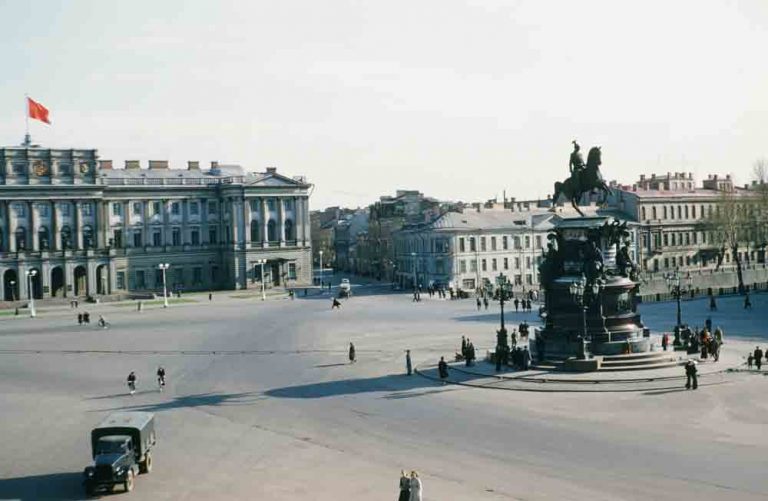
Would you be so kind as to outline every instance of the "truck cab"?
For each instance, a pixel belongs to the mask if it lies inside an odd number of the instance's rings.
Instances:
[[[351,285],[349,279],[345,278],[343,278],[340,283],[339,288],[339,296],[342,297],[350,297],[351,295]]]
[[[152,458],[150,450],[156,443],[154,424],[154,414],[141,412],[123,412],[110,415],[91,431],[91,450],[94,463],[84,469],[84,486],[87,494],[92,495],[101,490],[112,490],[121,483],[126,492],[132,491],[134,484],[134,478],[140,473],[149,473],[152,469]]]

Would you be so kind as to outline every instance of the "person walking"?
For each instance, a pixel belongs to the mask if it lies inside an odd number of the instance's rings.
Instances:
[[[752,369],[753,365],[754,358],[752,353],[749,353],[747,359],[747,363],[749,371],[750,370]]]
[[[720,346],[721,345],[723,344],[723,340],[724,334],[720,326],[717,326],[717,327],[714,332],[714,337]]]
[[[78,313],[77,318],[78,324],[81,325],[83,324],[83,317],[82,313]]]
[[[710,300],[709,305],[710,311],[717,311],[717,306],[716,301],[714,295],[710,295]]]
[[[514,302],[515,312],[518,312],[520,302],[518,298],[515,298],[513,304]]]
[[[480,297],[479,296],[476,298],[476,302],[477,310],[480,311],[482,305]]]
[[[709,350],[714,362],[718,362],[719,360],[720,345],[719,344],[715,338],[712,338],[709,343]]]
[[[423,497],[422,483],[417,472],[412,470],[410,481],[410,497],[409,501],[423,501],[422,495]]]
[[[105,329],[107,328],[109,324],[108,323],[103,316],[104,315],[99,315],[98,325]]]
[[[761,347],[757,346],[753,353],[755,365],[758,371],[761,370],[761,366],[763,357],[763,351],[759,348]]]
[[[483,301],[484,307],[486,311],[488,310],[489,302],[487,297],[483,297]]]
[[[668,347],[669,337],[667,333],[664,333],[662,337],[661,343],[662,345],[663,351],[667,351]]]
[[[213,295],[214,294],[210,293],[208,295],[209,302],[212,301]]]
[[[334,297],[332,300],[332,310],[335,309],[339,309],[341,308],[341,304],[338,300],[338,299]]]
[[[406,368],[407,374],[408,376],[412,375],[412,362],[410,352],[410,350],[406,350]]]
[[[410,501],[410,480],[404,470],[401,470],[401,475],[399,483],[399,489],[400,491],[398,501]]]
[[[440,378],[443,382],[443,384],[445,384],[445,380],[448,376],[448,366],[444,359],[445,358],[441,356],[441,358],[438,364],[438,373]]]
[[[355,363],[356,361],[356,353],[354,345],[351,341],[349,347],[348,355],[350,363]]]
[[[474,364],[475,354],[475,350],[474,346],[472,342],[469,342],[468,345],[468,358],[467,356],[468,362],[467,366],[468,365],[470,366]]]
[[[90,315],[88,312],[84,312],[83,315],[83,322],[86,324],[90,324]]]
[[[136,390],[136,381],[137,379],[135,374],[132,370],[128,375],[127,380],[127,384],[131,395],[134,395]]]
[[[744,305],[744,309],[750,310],[752,309],[752,305],[748,291],[747,293],[745,293]]]
[[[697,377],[697,369],[695,361],[689,359],[685,366],[686,380],[686,384],[685,389],[691,389],[696,390],[698,386]]]
[[[462,336],[461,347],[461,353],[462,357],[466,358],[467,350],[467,341],[465,337],[466,336]]]

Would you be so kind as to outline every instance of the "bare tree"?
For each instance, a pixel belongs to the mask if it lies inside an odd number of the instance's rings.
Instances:
[[[768,158],[763,157],[756,160],[753,165],[754,189],[756,193],[755,205],[752,224],[755,230],[754,240],[758,253],[758,262],[766,262],[766,247],[768,244]]]

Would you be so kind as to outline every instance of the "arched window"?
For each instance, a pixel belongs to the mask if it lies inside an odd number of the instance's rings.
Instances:
[[[38,236],[39,246],[41,250],[48,250],[50,247],[50,241],[48,228],[43,226],[39,228],[38,232]]]
[[[260,241],[259,228],[259,221],[253,220],[252,220],[250,224],[250,237],[251,241],[256,242]]]
[[[63,225],[60,231],[61,245],[63,249],[72,248],[72,239],[71,230],[69,226]]]
[[[18,227],[15,232],[16,246],[16,250],[22,250],[26,249],[26,229],[23,227]]]
[[[268,225],[268,241],[273,242],[277,240],[276,224],[274,220],[269,220]]]
[[[94,247],[93,236],[93,230],[91,226],[85,225],[82,230],[83,238],[83,245],[85,249],[89,249]]]
[[[287,219],[285,223],[284,231],[285,233],[284,237],[286,241],[292,241],[295,239],[293,233],[294,228],[293,224],[293,220]]]

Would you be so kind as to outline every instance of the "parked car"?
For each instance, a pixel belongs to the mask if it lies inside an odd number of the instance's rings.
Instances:
[[[140,473],[150,473],[152,469],[152,459],[151,450],[156,442],[154,414],[143,412],[118,412],[110,415],[91,431],[91,449],[94,464],[84,469],[84,485],[86,493],[90,496],[101,490],[113,490],[116,485],[121,484],[126,492],[133,490],[134,478]]]

